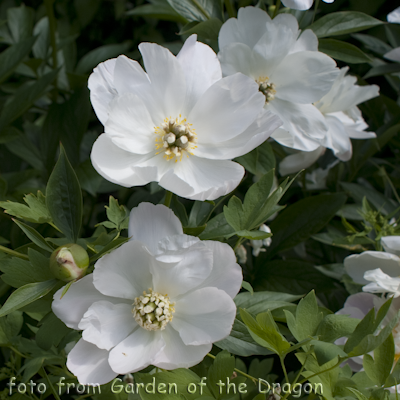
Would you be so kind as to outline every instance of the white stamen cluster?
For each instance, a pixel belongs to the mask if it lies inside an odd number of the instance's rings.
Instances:
[[[161,295],[150,288],[148,294],[144,291],[142,296],[135,298],[132,312],[137,323],[146,330],[152,331],[165,329],[168,322],[172,320],[174,311],[174,303],[171,303],[167,295]]]
[[[264,94],[264,95],[266,99],[266,103],[268,103],[274,99],[275,97],[276,91],[275,87],[276,88],[275,84],[271,83],[268,83],[269,79],[268,77],[261,77],[255,81],[259,84],[259,91]]]
[[[158,149],[163,148],[165,152],[165,156],[168,161],[176,157],[175,161],[176,163],[179,157],[182,161],[183,151],[185,151],[192,155],[191,150],[195,149],[196,137],[194,129],[186,122],[186,118],[182,120],[175,117],[175,120],[170,118],[166,118],[160,127],[155,127],[155,132],[158,136],[156,139],[156,148]]]

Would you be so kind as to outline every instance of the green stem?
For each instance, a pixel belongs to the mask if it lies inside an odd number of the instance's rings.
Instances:
[[[303,371],[305,367],[307,360],[309,356],[309,354],[307,354],[304,364],[301,367],[299,371],[291,385],[291,387],[295,387],[294,386],[297,382]],[[285,400],[291,393],[289,390],[282,398],[281,400]]]
[[[53,69],[57,69],[58,64],[57,57],[56,31],[56,25],[53,7],[53,4],[54,0],[44,0],[49,21],[50,35],[50,41],[52,49],[52,51]]]
[[[62,231],[52,222],[48,222],[48,224],[57,230],[57,231],[62,233]]]
[[[166,207],[170,207],[171,202],[173,194],[172,192],[168,191],[166,191],[165,197],[164,204]]]
[[[285,376],[286,382],[290,384],[286,368],[284,362],[284,358],[282,357],[278,357],[280,358],[280,362]]]
[[[224,3],[227,11],[230,18],[235,17],[236,15],[234,8],[231,2],[231,0],[224,0]]]
[[[10,350],[11,350],[18,355],[23,358],[26,358],[24,355],[12,346],[9,346]]]
[[[275,7],[275,11],[274,12],[273,17],[274,19],[277,15],[281,4],[281,0],[277,0]]]
[[[243,238],[241,237],[239,237],[235,245],[234,246],[233,250],[234,250],[235,253],[236,251],[241,244],[243,240]]]
[[[54,396],[56,399],[57,400],[61,400],[57,392],[54,388],[54,387],[49,378],[44,368],[45,367],[41,367],[41,370],[45,377],[47,381],[48,382],[52,392],[53,392]]]
[[[17,257],[25,260],[29,260],[29,257],[23,254],[8,248],[0,245],[0,251],[15,257]]]
[[[315,19],[317,12],[319,4],[319,0],[315,0],[315,4],[313,18],[311,23],[313,23]]]

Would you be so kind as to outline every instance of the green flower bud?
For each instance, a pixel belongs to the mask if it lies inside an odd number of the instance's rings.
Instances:
[[[67,282],[83,277],[89,264],[89,258],[87,252],[80,246],[76,244],[67,244],[56,249],[52,254],[50,258],[50,270],[57,279]]]

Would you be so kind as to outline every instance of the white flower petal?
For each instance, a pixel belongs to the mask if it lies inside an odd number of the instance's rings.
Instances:
[[[188,116],[188,121],[192,124],[196,132],[198,142],[221,142],[231,139],[244,131],[257,117],[263,108],[265,102],[265,98],[258,90],[258,86],[253,80],[242,74],[235,74],[220,80],[207,90],[199,100]]]
[[[190,111],[197,101],[208,88],[220,79],[222,78],[221,66],[215,53],[208,45],[196,41],[197,36],[192,34],[185,42],[182,48],[176,58],[179,62],[185,76],[187,91],[186,100],[182,111],[182,115],[188,115]]]
[[[364,292],[379,293],[389,293],[396,298],[400,296],[400,278],[396,277],[392,277],[382,272],[383,271],[379,268],[372,270],[364,272],[364,279],[373,282],[366,285],[362,288]]]
[[[354,318],[363,319],[368,312],[374,307],[374,301],[376,297],[375,295],[368,293],[357,293],[348,297],[344,305],[344,308],[335,313],[337,314],[344,315],[348,315]]]
[[[397,256],[389,253],[374,251],[367,251],[360,254],[356,254],[346,257],[344,261],[344,264],[346,271],[355,282],[361,284],[366,284],[369,282],[364,277],[364,272],[378,268],[379,268],[385,273],[393,277],[400,276],[400,258]]]
[[[124,150],[114,144],[111,139],[105,134],[101,134],[94,144],[92,149],[91,156],[92,165],[101,176],[114,183],[127,187],[147,184],[149,182],[137,175],[133,169],[134,166],[140,162],[145,160],[149,155],[138,155]]]
[[[182,245],[179,251],[177,250],[165,253],[171,256],[175,255],[181,258],[180,262],[176,263],[160,263],[151,265],[151,272],[153,276],[153,287],[155,291],[164,295],[168,295],[172,301],[178,296],[192,290],[202,282],[209,276],[212,269],[213,261],[213,252],[204,244],[200,241],[185,249]],[[181,241],[186,241],[185,235],[174,236],[175,245]],[[167,260],[164,255],[161,260]]]
[[[106,296],[98,291],[93,284],[93,274],[90,274],[77,281],[72,284],[64,296],[61,298],[63,291],[65,287],[58,290],[53,297],[52,309],[55,315],[69,327],[73,329],[79,329],[78,325],[85,313],[94,302],[104,300],[112,302],[121,302],[121,300],[113,297]]]
[[[183,72],[180,63],[172,53],[168,49],[153,43],[140,43],[139,48],[142,55],[146,71],[150,79],[153,90],[157,92],[159,101],[154,107],[159,112],[159,121],[154,122],[160,125],[166,117],[176,117],[180,114],[185,101],[186,89],[186,85]]]
[[[150,89],[151,85],[148,76],[138,62],[127,57],[121,54],[116,60],[114,72],[114,84],[117,91],[120,96],[127,93],[137,94],[139,91],[141,95]]]
[[[216,288],[209,287],[199,289],[184,296],[177,301],[175,305],[175,312],[172,320],[170,323],[174,329],[178,331],[184,343],[188,345],[197,345],[208,344],[225,338],[230,333],[236,313],[236,307],[231,297],[225,292]]]
[[[241,267],[237,264],[235,255],[231,247],[227,244],[215,241],[203,241],[202,243],[206,245],[213,253],[213,266],[211,272],[205,281],[200,284],[197,289],[208,287],[213,287],[224,291],[233,299],[240,290],[243,278]]]
[[[114,70],[116,63],[116,59],[111,59],[99,64],[94,70],[92,74],[89,76],[88,85],[90,92],[90,99],[95,112],[98,118],[103,125],[105,124],[108,118],[108,112],[109,104],[117,94],[114,84]]]
[[[325,139],[321,143],[326,147],[332,149],[336,157],[343,161],[350,161],[352,154],[352,145],[348,134],[346,128],[339,119],[335,117],[330,115],[326,115],[326,121],[328,125],[329,129],[328,134]]]
[[[148,331],[140,327],[129,336],[110,351],[109,358],[109,363],[112,369],[120,374],[124,374],[136,372],[154,363],[157,358],[158,353],[165,347],[165,343],[161,335],[161,331]]]
[[[110,106],[109,117],[105,126],[105,133],[117,146],[134,154],[147,154],[155,151],[155,126],[146,107],[140,98],[132,93],[116,97]]]
[[[290,49],[289,54],[301,51],[318,51],[318,39],[317,37],[311,29],[307,29],[303,31],[293,47]]]
[[[196,155],[204,158],[226,160],[235,158],[248,153],[261,144],[278,128],[283,124],[279,117],[268,110],[263,109],[257,119],[243,132],[234,138],[221,143],[197,143]]]
[[[304,151],[311,151],[316,149],[320,144],[316,141],[322,139],[327,133],[328,129],[324,117],[315,106],[308,104],[297,104],[275,98],[268,106],[271,111],[278,115],[283,122],[283,126],[273,133],[271,137],[285,146]],[[286,135],[281,133],[287,131]]]
[[[182,224],[176,215],[168,208],[162,205],[154,205],[150,203],[142,203],[137,207],[133,208],[130,214],[128,234],[131,240],[139,241],[145,244],[148,249],[154,254],[159,253],[158,244],[161,240],[169,236],[183,234]]]
[[[132,305],[122,303],[118,304],[114,304],[107,301],[99,301],[93,303],[85,314],[80,322],[78,327],[83,330],[82,338],[86,341],[94,344],[101,349],[109,350],[115,346],[123,340],[138,327],[132,315]]]
[[[169,324],[163,332],[162,330],[162,336],[166,344],[163,350],[157,354],[157,356],[153,363],[157,367],[165,369],[189,368],[200,363],[203,359],[211,350],[213,344],[207,344],[195,346],[186,345],[182,340],[178,332],[173,329]]]
[[[387,18],[388,22],[393,23],[400,23],[400,7],[398,7],[395,9],[387,15]]]
[[[177,165],[175,169],[164,175],[159,182],[162,187],[175,193],[179,196],[194,200],[214,200],[229,193],[238,186],[245,172],[242,166],[234,162],[221,160],[209,160],[193,156],[188,157],[190,158],[184,160]]]
[[[105,384],[115,378],[119,374],[112,370],[108,362],[108,358],[109,352],[98,348],[96,346],[81,339],[70,352],[67,359],[67,367],[77,377],[80,384],[85,385],[98,385]]]
[[[339,72],[333,59],[322,53],[314,51],[303,51],[290,54],[279,64],[279,68],[275,70],[270,79],[276,86],[276,97],[280,99],[296,103],[313,103],[329,92]]]
[[[283,176],[291,174],[296,173],[301,170],[309,167],[316,162],[321,155],[325,152],[325,148],[321,146],[314,150],[309,152],[305,152],[301,151],[290,155],[284,158],[279,165],[279,172],[281,176]]]
[[[243,43],[247,45],[251,48],[253,48],[265,31],[266,22],[272,21],[271,20],[267,13],[258,8],[252,7],[241,7],[238,11],[238,19],[235,18],[231,18],[226,22],[222,26],[218,36],[219,48],[221,49],[233,43]],[[247,28],[251,26],[251,31]]]
[[[310,9],[313,3],[313,0],[282,0],[282,4],[286,7],[297,10],[306,10]]]
[[[384,58],[388,59],[392,61],[399,62],[400,64],[400,47],[398,47],[388,52],[384,55]],[[399,13],[400,15],[400,12]]]
[[[394,254],[398,256],[400,256],[400,236],[386,236],[381,238],[381,243],[385,251]]]
[[[97,290],[108,296],[114,296],[120,298],[132,300],[141,295],[143,291],[152,287],[152,277],[148,267],[155,261],[153,257],[141,242],[133,241],[129,241],[110,253],[105,255],[96,262],[95,266],[93,283]]]

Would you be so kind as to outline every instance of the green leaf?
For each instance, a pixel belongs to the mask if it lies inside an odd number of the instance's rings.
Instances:
[[[241,230],[241,231],[234,232],[237,236],[246,238],[252,240],[262,240],[271,237],[272,235],[271,233],[265,232],[258,230],[248,231],[250,230]]]
[[[390,387],[396,385],[400,383],[400,361],[398,360],[391,373],[388,377],[385,383],[385,387]]]
[[[337,357],[347,357],[347,354],[338,346],[332,343],[328,343],[320,341],[311,341],[310,343],[313,347],[314,352],[319,365],[323,365],[333,359],[337,359]]]
[[[333,218],[336,213],[344,204],[346,200],[346,196],[340,192],[333,194],[323,194],[303,199],[293,204],[278,215],[270,225],[274,238],[268,250],[270,257],[281,251],[289,249],[306,240],[312,235],[319,231]]]
[[[337,60],[355,64],[371,62],[372,60],[370,57],[357,47],[349,43],[333,39],[320,39],[318,49],[322,52]]]
[[[225,217],[224,213],[220,213],[209,221],[205,229],[198,237],[202,240],[208,240],[221,238],[231,236],[233,235],[235,231],[233,227],[229,225]]]
[[[379,76],[387,74],[392,74],[400,72],[400,67],[399,63],[389,63],[391,64],[387,64],[376,66],[372,68],[364,75],[363,79],[367,79],[373,77]]]
[[[308,27],[310,29],[320,38],[331,36],[345,35],[346,34],[359,31],[383,24],[383,22],[361,12],[353,11],[346,11],[342,12],[338,12],[327,14]]]
[[[34,36],[29,38],[9,47],[0,54],[0,83],[4,81],[9,76],[10,76],[15,69],[23,60],[27,56],[31,50],[35,42],[36,38]]]
[[[246,326],[241,320],[235,319],[230,335],[226,338],[221,341],[214,343],[218,347],[227,351],[233,354],[238,355],[243,357],[247,357],[253,355],[267,355],[272,353],[265,348],[257,344],[252,337],[249,332]]]
[[[118,238],[111,241],[106,245],[97,253],[94,256],[90,257],[90,263],[92,263],[96,261],[104,255],[110,252],[129,240],[129,238],[125,237],[118,237]]]
[[[137,15],[145,17],[150,17],[163,20],[167,20],[185,23],[188,21],[173,9],[167,1],[168,0],[150,0],[151,4],[147,4],[136,7],[133,9],[128,11],[125,15],[129,16],[133,15]]]
[[[266,174],[276,167],[276,162],[275,156],[271,145],[266,141],[250,152],[243,156],[236,158],[235,161],[239,163],[248,171],[253,174],[260,176]]]
[[[395,352],[395,346],[393,337],[390,333],[386,340],[374,350],[374,359],[368,354],[363,355],[363,365],[364,369],[368,376],[373,382],[379,386],[384,385],[390,374],[394,360]]]
[[[24,197],[24,201],[28,204],[26,205],[9,201],[4,202],[0,202],[0,207],[4,208],[6,213],[30,222],[37,223],[44,223],[52,221],[50,214],[45,201],[45,197],[39,190],[36,197],[34,194],[29,194]]]
[[[0,310],[0,317],[7,315],[14,311],[19,309],[41,298],[51,291],[58,283],[57,279],[53,279],[44,282],[32,283],[26,285],[21,287],[14,291],[6,301]]]
[[[66,156],[63,146],[61,146],[60,156],[49,179],[46,191],[46,203],[55,225],[63,232],[70,241],[76,243],[80,230],[82,219],[82,194],[78,179],[73,169]]]
[[[208,373],[207,385],[214,397],[218,399],[225,395],[227,391],[220,388],[218,384],[219,382],[226,383],[228,378],[232,376],[235,366],[235,358],[230,354],[226,351],[221,351],[216,357],[211,367],[209,368]]]
[[[58,71],[53,71],[48,73],[33,83],[22,85],[16,92],[8,103],[4,106],[0,115],[0,131],[2,131],[5,127],[13,122],[17,118],[28,110],[36,100],[42,96],[46,92],[47,88],[53,81],[56,78]]]
[[[51,312],[41,321],[41,325],[36,335],[36,342],[41,349],[48,350],[53,346],[58,346],[62,338],[71,331],[62,321],[57,318],[53,312]]]
[[[392,50],[392,47],[383,41],[371,35],[361,34],[354,34],[353,37],[358,40],[362,42],[366,48],[372,51],[381,55],[383,55]]]
[[[198,236],[205,230],[207,225],[201,225],[203,226],[193,227],[183,227],[183,232],[188,235],[193,236]]]
[[[106,213],[109,220],[110,221],[115,224],[118,230],[120,231],[125,220],[129,217],[129,213],[125,206],[122,205],[120,206],[117,200],[112,196],[110,196],[109,199],[109,206],[105,206],[106,210]]]
[[[47,16],[45,16],[38,21],[35,26],[33,30],[33,34],[37,37],[32,49],[34,57],[41,59],[46,60],[49,54],[50,41],[50,37],[49,20]]]
[[[360,320],[344,315],[328,314],[330,315],[326,315],[320,324],[316,333],[320,340],[326,342],[333,342],[337,339],[341,337],[348,336],[353,333]]]
[[[23,316],[21,311],[15,311],[4,317],[0,318],[0,345],[6,345],[12,342],[12,340],[20,331],[23,325]]]
[[[88,73],[101,62],[105,61],[108,59],[116,57],[122,54],[127,52],[131,45],[131,41],[128,41],[123,43],[115,44],[104,45],[93,50],[84,55],[79,61],[76,67],[75,73],[79,74],[83,74]]]
[[[204,21],[209,19],[213,17],[218,18],[222,18],[222,10],[220,1],[208,0],[167,0],[171,6],[176,12],[189,21]]]
[[[351,391],[357,398],[359,400],[368,400],[368,398],[362,393],[356,389],[351,387],[347,387],[346,389]]]
[[[196,227],[204,225],[206,223],[208,218],[214,207],[214,203],[207,201],[203,202],[199,201],[195,201],[190,212],[188,219],[188,227]]]
[[[203,38],[208,39],[214,40],[218,40],[218,36],[222,25],[222,21],[216,18],[212,18],[207,20],[199,22],[195,21],[190,22],[187,24],[180,30],[179,35],[186,35],[197,34]]]
[[[24,39],[32,37],[33,24],[34,20],[34,11],[32,8],[22,5],[19,7],[8,8],[7,13],[7,22],[12,36],[15,42],[19,42]]]
[[[252,295],[254,295],[254,291],[250,283],[246,281],[243,280],[242,283],[241,287],[248,291]]]
[[[20,221],[14,219],[14,221],[21,229],[33,243],[34,243],[39,247],[46,251],[53,252],[54,248],[50,246],[39,232],[38,232],[33,228],[25,224]]]

